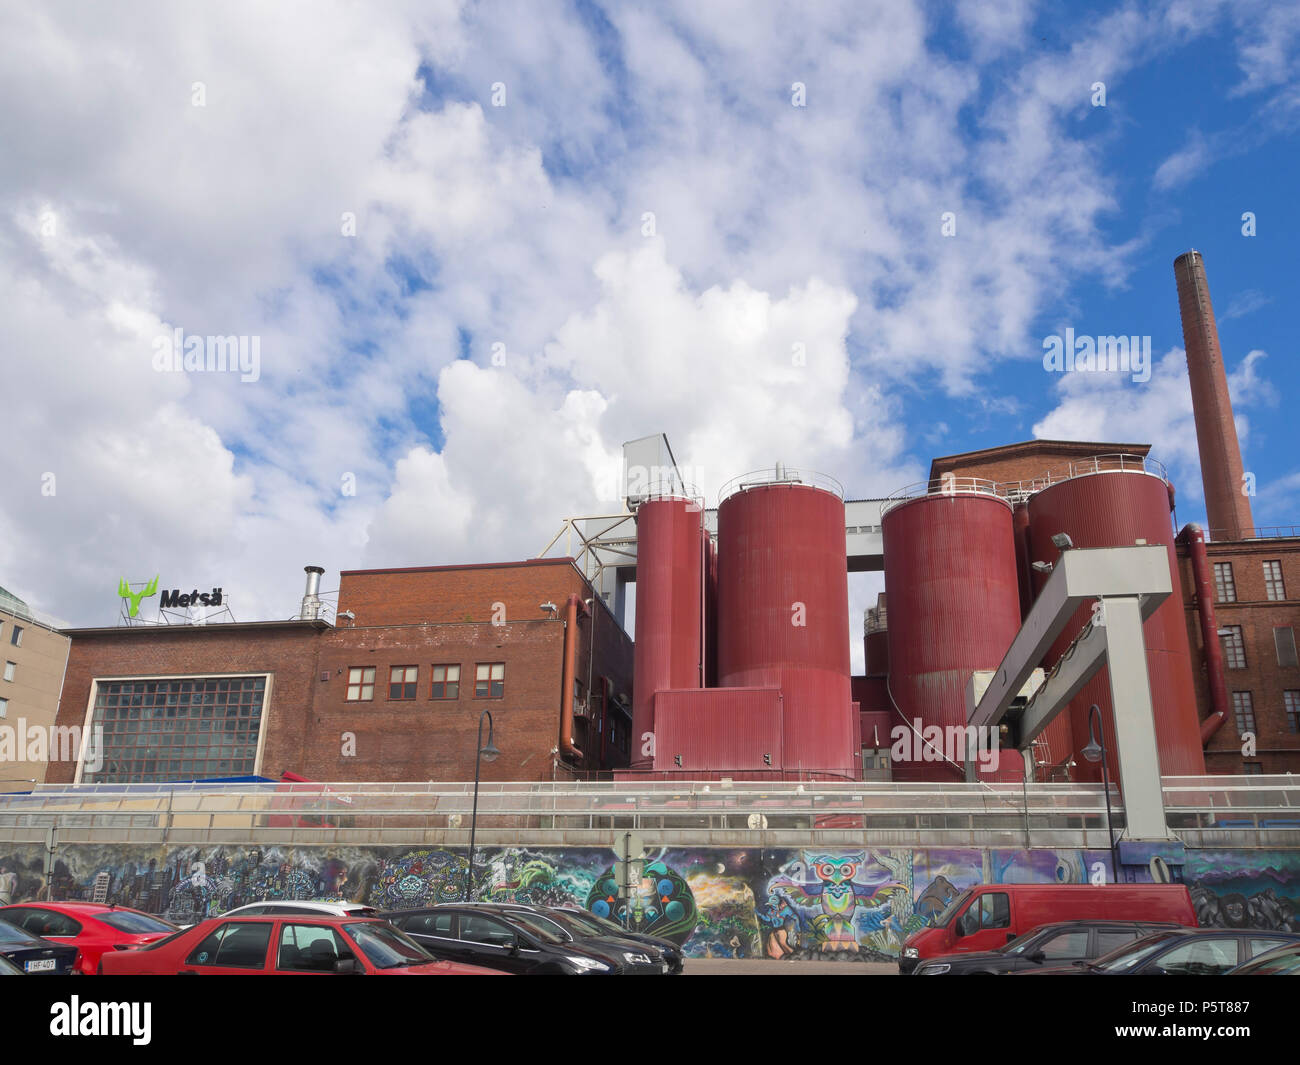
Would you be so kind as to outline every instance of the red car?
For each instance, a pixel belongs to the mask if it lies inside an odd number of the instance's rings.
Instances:
[[[392,975],[507,975],[496,970],[434,959],[424,948],[382,918],[303,914],[299,915],[214,917],[143,948],[102,955],[98,971],[104,975],[345,974]]]
[[[82,974],[95,974],[102,955],[146,945],[175,933],[177,926],[160,918],[132,909],[90,902],[30,902],[0,907],[0,917],[32,934],[55,943],[79,948],[80,956],[75,965],[75,971]]]

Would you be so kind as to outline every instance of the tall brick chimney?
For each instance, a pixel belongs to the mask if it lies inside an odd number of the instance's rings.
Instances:
[[[1177,257],[1174,264],[1199,451],[1210,536],[1215,540],[1234,540],[1253,536],[1253,521],[1249,499],[1244,493],[1243,465],[1203,260],[1198,251],[1192,250]]]

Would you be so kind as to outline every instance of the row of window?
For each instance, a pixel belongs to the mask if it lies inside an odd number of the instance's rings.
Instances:
[[[1249,691],[1232,691],[1232,698],[1235,721],[1239,733],[1256,733],[1256,722],[1253,706],[1253,694]],[[1289,732],[1300,733],[1300,690],[1288,690],[1283,692],[1284,711]]]
[[[266,690],[265,676],[219,678],[176,678],[146,681],[110,681],[97,685],[92,725],[99,727],[104,763],[98,771],[87,768],[84,779],[89,782],[152,782],[192,776],[200,777],[242,775],[254,771]]]
[[[1223,650],[1225,665],[1227,669],[1244,669],[1248,665],[1242,625],[1230,625],[1219,628],[1219,634]],[[1293,627],[1274,627],[1273,631],[1278,667],[1295,668],[1299,663],[1294,631]]]
[[[1214,567],[1214,574],[1217,602],[1232,603],[1237,601],[1237,597],[1232,562],[1215,562]],[[1266,594],[1268,601],[1281,601],[1286,599],[1286,595],[1280,560],[1267,560],[1262,562]]]
[[[460,696],[461,668],[460,664],[433,664],[431,668],[429,698],[439,700],[456,700]],[[504,697],[505,663],[477,663],[475,667],[474,698],[486,698],[499,699]],[[413,665],[388,666],[388,700],[415,700],[419,689],[419,666]],[[347,701],[373,701],[377,667],[351,667],[348,672]]]

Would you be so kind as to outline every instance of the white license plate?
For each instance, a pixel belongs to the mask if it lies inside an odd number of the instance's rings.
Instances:
[[[28,972],[52,971],[57,969],[57,959],[48,959],[46,960],[35,960],[26,962],[24,968]]]

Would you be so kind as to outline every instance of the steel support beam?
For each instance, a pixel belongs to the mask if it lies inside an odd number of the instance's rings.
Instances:
[[[1143,623],[1173,591],[1166,547],[1144,545],[1128,548],[1064,550],[1028,616],[982,697],[973,684],[967,691],[968,723],[992,728],[1000,723],[1030,675],[1081,605],[1099,600],[1102,607],[1030,700],[1019,719],[1015,742],[1024,751],[1104,664],[1108,665],[1120,779],[1126,814],[1125,840],[1172,840],[1165,817],[1143,629]]]

